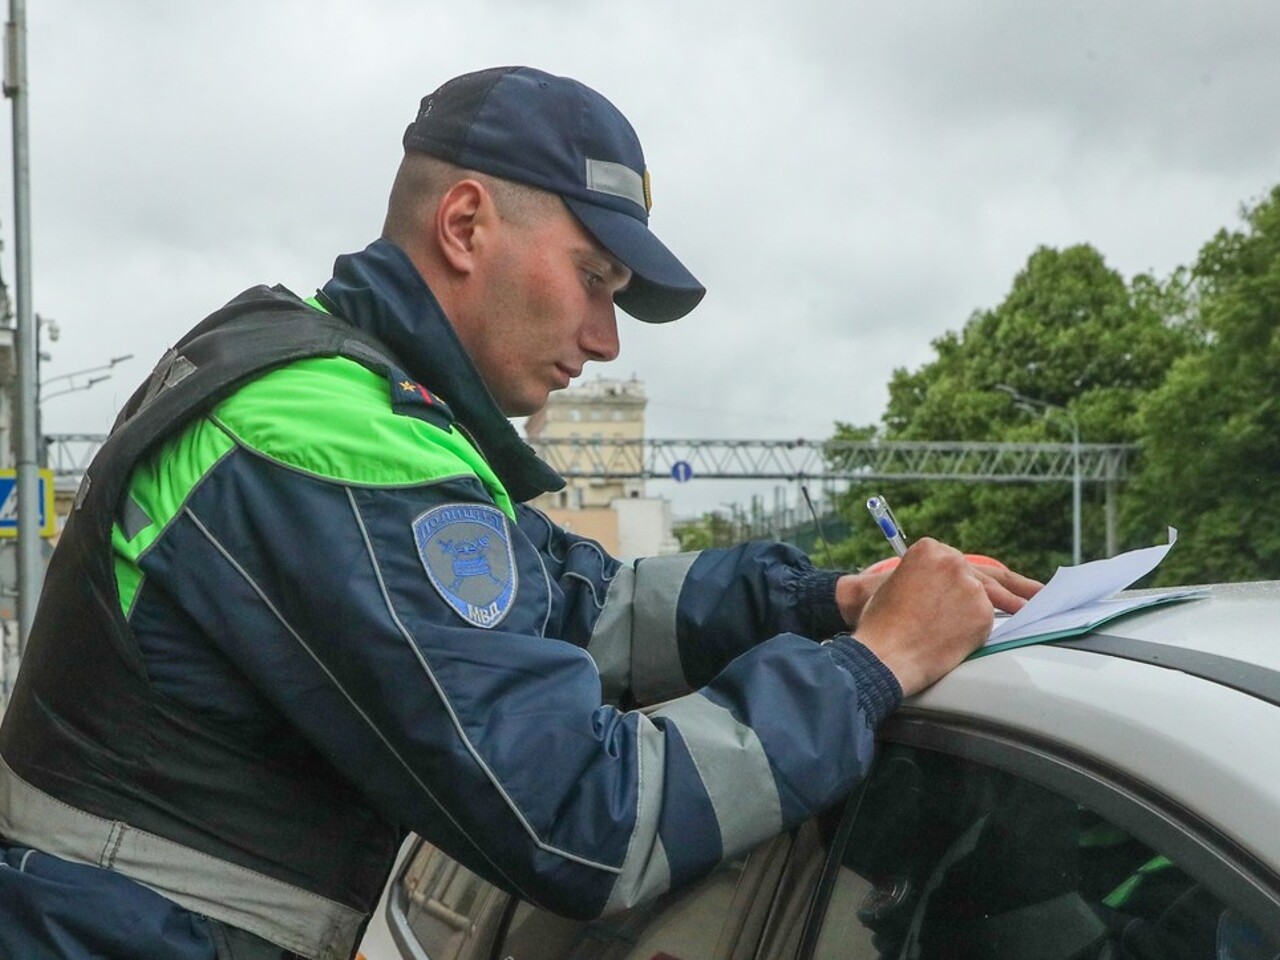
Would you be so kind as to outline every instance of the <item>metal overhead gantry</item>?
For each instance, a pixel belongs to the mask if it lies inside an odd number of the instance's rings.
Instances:
[[[47,466],[54,474],[56,490],[69,492],[75,490],[97,451],[106,439],[106,434],[51,434],[45,436]]]
[[[567,478],[671,479],[678,464],[687,466],[690,478],[759,480],[824,481],[946,480],[990,483],[1085,482],[1104,485],[1108,556],[1115,552],[1115,498],[1117,485],[1126,478],[1128,459],[1136,449],[1131,445],[912,441],[705,440],[619,440],[578,438],[541,440],[533,445],[541,457]],[[105,437],[91,434],[65,434],[48,436],[48,463],[63,490],[76,484]]]
[[[1127,458],[1136,449],[1131,445],[922,441],[842,440],[664,440],[620,441],[579,439],[541,440],[533,445],[542,458],[567,477],[670,479],[677,467],[693,478],[842,481],[943,480],[992,483],[1069,482],[1076,491],[1083,482],[1103,483],[1107,556],[1116,553],[1116,487],[1126,476]]]
[[[564,439],[541,441],[534,446],[542,457],[565,476],[670,479],[677,464],[687,464],[692,477],[727,479],[761,479],[838,481],[943,480],[995,483],[1047,482],[1102,483],[1105,488],[1106,554],[1116,553],[1115,498],[1117,484],[1126,477],[1127,457],[1136,449],[1130,445],[922,441],[842,440],[662,440],[628,441]]]
[[[710,479],[961,480],[984,482],[1069,482],[1073,479],[1075,449],[1072,444],[920,441],[695,440],[599,440],[578,438],[546,440],[531,444],[542,458],[565,476],[617,479],[670,479],[676,463],[690,464],[693,477]],[[105,438],[103,434],[47,434],[46,439],[50,467],[58,477],[78,479]],[[1079,444],[1080,472],[1086,482],[1115,484],[1126,479],[1128,458],[1137,450],[1134,446],[1117,444]]]
[[[667,479],[676,463],[689,463],[694,477],[726,479],[942,479],[993,482],[1037,482],[1070,481],[1074,474],[1074,447],[1070,444],[919,441],[699,440],[664,440],[622,441],[575,439],[541,440],[533,445],[543,459],[567,476],[595,476]],[[1080,444],[1080,475],[1091,482],[1124,480],[1127,456],[1135,449],[1128,445]]]

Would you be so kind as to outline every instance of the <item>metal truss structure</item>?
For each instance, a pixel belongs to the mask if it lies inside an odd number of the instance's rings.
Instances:
[[[56,490],[74,490],[98,450],[106,439],[106,434],[51,434],[44,437],[46,458],[45,464],[54,474]]]
[[[959,480],[981,482],[1061,482],[1073,480],[1076,468],[1075,449],[1071,444],[896,441],[716,440],[598,440],[578,439],[543,440],[533,445],[541,457],[565,476],[613,479],[671,479],[677,464],[687,464],[690,478],[790,480]],[[67,487],[76,484],[106,436],[98,434],[58,434],[46,436],[48,466]],[[1127,445],[1079,444],[1079,470],[1083,482],[1114,484],[1126,478],[1128,458],[1136,448]]]
[[[664,440],[622,441],[577,439],[541,440],[533,445],[541,457],[567,477],[594,477],[616,479],[671,479],[678,464],[687,464],[690,478],[813,480],[960,480],[982,482],[1071,482],[1076,472],[1076,449],[1072,444],[893,441],[720,440]],[[1129,445],[1079,444],[1079,471],[1083,482],[1115,484],[1125,478],[1128,456],[1136,449]]]
[[[892,480],[944,480],[995,483],[1050,482],[1103,484],[1107,556],[1115,553],[1116,488],[1127,476],[1128,459],[1137,449],[1130,445],[897,441],[717,440],[600,440],[576,438],[538,441],[534,446],[540,456],[567,478],[671,480],[679,473],[682,478],[799,481],[835,484]],[[60,434],[46,436],[47,465],[55,474],[55,489],[73,491],[106,436],[96,434]]]

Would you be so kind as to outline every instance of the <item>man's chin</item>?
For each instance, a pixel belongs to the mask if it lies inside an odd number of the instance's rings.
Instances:
[[[530,416],[542,410],[548,403],[551,391],[547,391],[539,397],[527,397],[509,398],[504,402],[499,404],[504,414],[509,418]]]

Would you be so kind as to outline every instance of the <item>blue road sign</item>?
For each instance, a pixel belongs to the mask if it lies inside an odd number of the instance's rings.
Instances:
[[[16,470],[3,468],[0,472],[0,537],[15,538],[18,532],[18,504]],[[56,519],[54,510],[53,479],[52,471],[41,468],[38,472],[39,485],[38,502],[40,536],[51,537],[56,533]]]
[[[681,483],[689,481],[693,475],[693,470],[690,464],[685,461],[676,461],[671,468],[671,475],[674,480]]]

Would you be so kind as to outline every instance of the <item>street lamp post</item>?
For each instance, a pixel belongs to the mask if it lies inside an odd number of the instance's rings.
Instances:
[[[1068,418],[1072,432],[1073,484],[1072,494],[1073,504],[1073,564],[1078,566],[1081,562],[1082,516],[1082,480],[1080,462],[1080,441],[1078,421],[1074,413],[1064,407],[1060,407]]]
[[[1053,410],[1065,416],[1071,432],[1073,472],[1072,480],[1073,565],[1080,565],[1082,557],[1082,481],[1080,451],[1080,436],[1078,419],[1074,412],[1064,405],[1056,404],[1026,396],[1007,384],[996,384],[994,389],[1006,394],[1020,407],[1031,412],[1041,409],[1046,415]]]
[[[37,354],[36,333],[31,304],[30,163],[26,47],[26,0],[9,0],[9,18],[5,30],[5,60],[3,92],[12,102],[12,131],[16,289],[15,342],[17,438],[16,452],[18,625],[18,650],[21,657],[31,626],[43,576],[43,562],[39,523],[39,477],[35,385]]]

